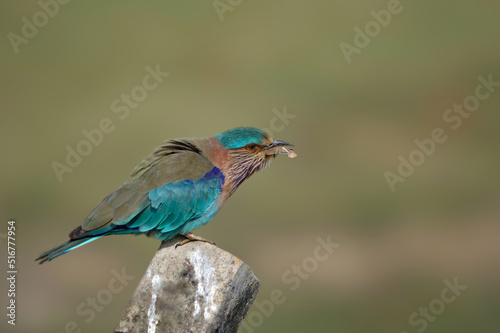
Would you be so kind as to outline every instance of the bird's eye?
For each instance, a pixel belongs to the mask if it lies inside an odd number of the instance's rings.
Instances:
[[[258,146],[255,144],[249,144],[247,147],[248,149],[253,150]]]

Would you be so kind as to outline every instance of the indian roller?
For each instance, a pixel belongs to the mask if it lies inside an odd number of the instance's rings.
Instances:
[[[127,234],[144,234],[162,241],[168,240],[179,234],[184,235],[185,239],[175,245],[179,246],[193,240],[213,243],[190,232],[212,220],[224,203],[244,181],[256,172],[265,168],[279,154],[287,155],[291,158],[298,156],[289,147],[294,145],[283,141],[271,139],[264,131],[250,127],[237,127],[208,138],[184,138],[167,140],[136,166],[127,180],[119,187],[103,199],[79,227],[70,232],[69,240],[44,253],[36,259],[40,264],[53,259],[74,249],[104,236]]]

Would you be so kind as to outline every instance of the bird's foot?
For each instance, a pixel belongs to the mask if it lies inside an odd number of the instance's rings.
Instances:
[[[215,245],[215,243],[202,237],[189,232],[188,234],[182,236],[186,237],[185,239],[175,244],[175,248],[178,248],[176,247],[184,245],[187,243],[193,241],[200,241],[208,243],[212,245]]]

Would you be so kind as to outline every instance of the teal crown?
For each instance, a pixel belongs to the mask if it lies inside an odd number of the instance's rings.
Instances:
[[[241,148],[249,144],[262,144],[267,136],[265,132],[259,129],[251,127],[237,127],[218,134],[214,136],[222,146],[227,149],[236,149]]]

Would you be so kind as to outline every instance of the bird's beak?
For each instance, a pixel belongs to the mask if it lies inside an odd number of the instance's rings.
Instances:
[[[265,148],[269,149],[275,147],[291,146],[295,146],[294,145],[287,142],[286,142],[279,140],[272,140],[272,143]]]
[[[293,144],[284,141],[278,140],[272,140],[271,144],[265,147],[266,155],[275,155],[275,156],[279,154],[287,155],[291,158],[295,158],[297,155],[293,150],[289,148],[284,148],[287,146],[292,146],[293,148]]]

